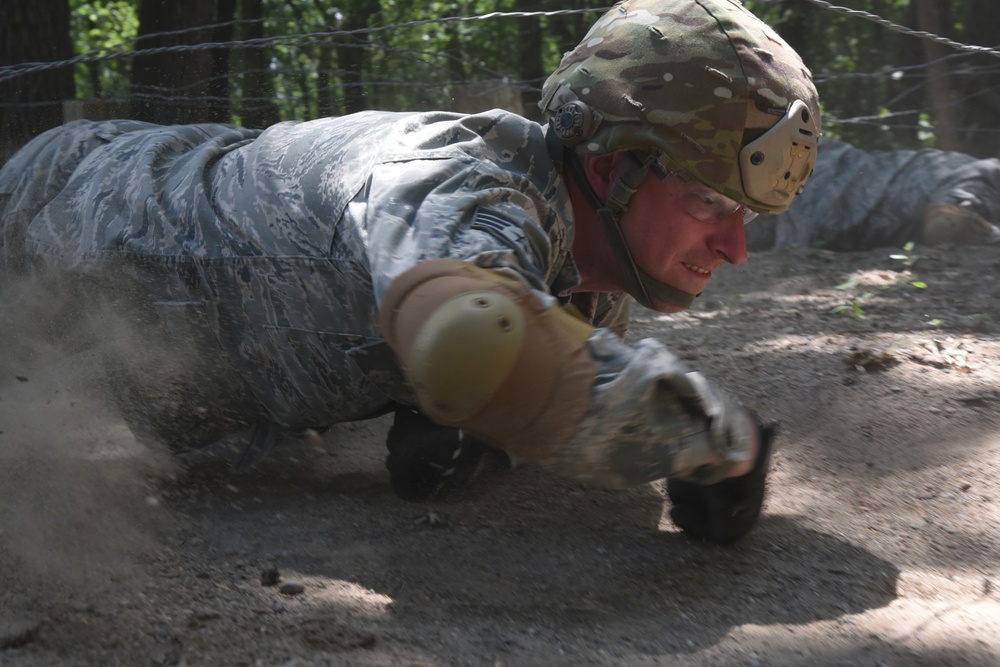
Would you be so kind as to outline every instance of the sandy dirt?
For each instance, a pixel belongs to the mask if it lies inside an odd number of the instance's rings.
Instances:
[[[0,664],[20,667],[84,665],[488,665],[735,665],[1000,666],[1000,252],[994,248],[919,248],[894,260],[891,249],[841,254],[810,251],[765,252],[720,273],[692,311],[671,317],[637,310],[630,338],[656,336],[781,428],[764,516],[753,534],[725,549],[690,541],[670,524],[661,483],[623,492],[589,488],[528,467],[491,474],[454,496],[433,504],[404,503],[391,495],[384,466],[385,419],[337,426],[322,437],[289,445],[252,471],[235,473],[219,455],[181,463],[139,445],[92,385],[95,360],[89,349],[55,350],[15,331],[17,303],[5,305],[0,365]]]

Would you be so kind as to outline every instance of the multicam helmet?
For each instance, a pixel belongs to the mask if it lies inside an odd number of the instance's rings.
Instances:
[[[815,161],[820,122],[817,94],[810,75],[797,53],[763,22],[744,8],[738,0],[624,0],[599,19],[575,50],[568,53],[544,86],[541,108],[549,113],[553,129],[579,153],[600,154],[637,149],[652,154],[666,170],[684,173],[755,211],[773,213],[787,209],[810,175]]]

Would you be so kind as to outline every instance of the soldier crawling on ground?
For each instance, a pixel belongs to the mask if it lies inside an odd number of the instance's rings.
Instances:
[[[930,245],[943,243],[1000,245],[1000,159],[980,159],[961,153],[933,149],[888,151],[865,151],[840,141],[825,138],[820,141],[812,185],[787,211],[763,218],[747,229],[748,248],[753,251],[784,247],[816,248],[839,251],[864,250],[881,247],[900,248],[910,242]]]
[[[820,129],[818,96],[801,58],[772,30],[735,0],[624,0],[602,17],[544,85],[541,105],[551,118],[547,128],[500,109],[479,114],[365,112],[338,118],[282,123],[262,131],[222,125],[157,126],[131,121],[70,124],[30,141],[0,172],[0,268],[72,291],[72,317],[107,311],[127,315],[122,335],[101,323],[116,400],[134,432],[177,449],[198,448],[240,433],[248,460],[256,460],[289,434],[394,412],[387,463],[393,490],[405,498],[428,499],[469,480],[488,447],[606,487],[628,487],[666,478],[673,521],[693,537],[728,543],[751,530],[761,510],[773,430],[655,340],[623,342],[629,294],[646,307],[668,313],[687,308],[722,265],[747,260],[744,226],[759,213],[779,213],[790,205],[812,171]]]

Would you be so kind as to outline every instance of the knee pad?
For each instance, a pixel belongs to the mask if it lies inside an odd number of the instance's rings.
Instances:
[[[595,367],[584,344],[594,328],[559,306],[546,307],[521,281],[499,272],[487,270],[458,260],[442,259],[421,263],[395,279],[382,299],[380,325],[384,336],[397,355],[424,412],[437,423],[461,428],[522,459],[543,460],[550,457],[572,436],[589,405]]]

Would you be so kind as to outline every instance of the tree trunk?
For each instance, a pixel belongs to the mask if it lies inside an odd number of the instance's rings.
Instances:
[[[930,40],[923,40],[923,49],[928,66],[928,88],[932,109],[933,122],[938,139],[936,146],[941,149],[959,151],[963,149],[956,130],[958,126],[957,115],[953,107],[949,71],[947,64],[940,62],[940,58],[951,53],[950,49]],[[941,36],[943,24],[937,0],[916,0],[915,4],[919,23],[918,29]]]
[[[63,66],[58,68],[10,78],[0,83],[0,160],[6,159],[17,148],[38,133],[62,123],[62,101],[76,97],[72,66]],[[38,63],[62,61],[74,56],[69,30],[69,6],[65,0],[0,0],[0,67],[34,62]]]
[[[571,14],[549,17],[547,22],[548,28],[546,32],[550,40],[555,40],[561,54],[573,49],[582,39],[601,12],[596,11],[591,14]],[[573,0],[569,2],[555,2],[548,0],[546,4],[546,10],[559,9],[584,9],[587,5],[581,0]]]
[[[453,23],[445,26],[445,30],[449,37],[444,52],[448,75],[448,100],[444,102],[446,107],[456,105],[456,97],[461,97],[467,88],[468,78],[465,68],[465,59],[461,36],[457,25]]]
[[[318,112],[321,117],[333,116],[338,112],[333,91],[333,79],[331,75],[333,67],[333,56],[331,47],[322,44],[319,48],[317,82]]]
[[[523,113],[529,118],[539,120],[542,115],[538,105],[541,98],[539,88],[547,74],[543,60],[541,21],[539,17],[515,19],[522,23],[518,32],[519,66],[518,79],[531,85],[522,88],[521,99]],[[516,0],[514,11],[530,12],[540,10],[540,3],[536,0]]]
[[[206,98],[211,94],[209,83],[212,72],[212,53],[208,50],[195,51],[177,51],[137,55],[133,58],[131,101],[131,116],[136,119],[165,124],[209,121],[211,114]],[[212,37],[211,29],[192,29],[212,23],[215,16],[215,0],[141,0],[139,10],[139,26],[136,50],[150,49],[204,43]],[[171,31],[183,31],[176,34],[157,34]]]
[[[211,60],[212,74],[209,84],[209,92],[213,99],[212,103],[208,110],[208,119],[214,122],[231,122],[231,106],[229,76],[230,68],[230,48],[219,48],[211,51]],[[229,42],[233,39],[234,31],[232,22],[235,16],[236,6],[236,0],[218,0],[217,14],[215,21],[219,24],[213,31],[212,41],[219,43]]]
[[[337,56],[344,93],[344,109],[348,114],[369,109],[370,105],[363,86],[367,60],[367,51],[371,41],[366,34],[340,38],[349,45],[337,47]],[[344,30],[357,30],[371,25],[371,17],[379,11],[380,6],[378,0],[362,0],[348,10],[343,25]]]
[[[255,47],[244,51],[242,78],[243,101],[240,113],[241,121],[244,126],[255,128],[265,128],[279,121],[277,108],[272,101],[274,97],[274,86],[269,71],[268,53],[264,47]],[[262,19],[264,15],[262,0],[241,0],[241,17],[252,22],[248,23],[246,39],[262,38],[264,34]]]
[[[240,123],[247,127],[264,128],[279,122],[278,109],[274,104],[274,81],[271,77],[267,47],[261,46],[243,50],[241,78],[243,87],[243,102],[240,108]],[[264,0],[240,0],[240,16],[247,21],[244,39],[261,39],[264,35]]]
[[[954,67],[976,71],[976,76],[959,77],[954,86],[959,98],[967,101],[963,106],[963,126],[961,137],[968,152],[983,157],[992,157],[1000,154],[1000,135],[993,131],[997,126],[997,120],[1000,116],[1000,74],[996,73],[998,60],[995,56],[980,54],[971,54],[958,60]],[[961,40],[967,43],[1000,49],[1000,22],[988,19],[995,10],[996,0],[967,0],[961,5],[965,13],[954,17],[956,23],[964,26]]]

